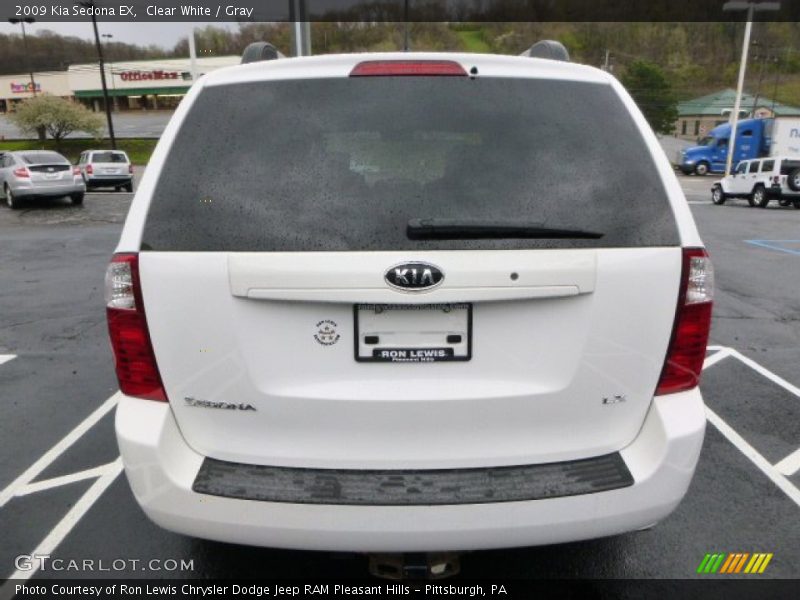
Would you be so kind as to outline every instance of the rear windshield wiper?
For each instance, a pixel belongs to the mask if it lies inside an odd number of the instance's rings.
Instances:
[[[603,237],[603,233],[578,229],[556,228],[546,226],[542,223],[534,223],[515,221],[502,221],[471,219],[431,218],[427,219],[410,219],[407,226],[407,237],[412,240],[454,240],[477,239],[598,239]]]

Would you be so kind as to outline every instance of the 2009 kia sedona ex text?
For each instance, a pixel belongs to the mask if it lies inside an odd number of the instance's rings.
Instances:
[[[712,268],[675,175],[640,111],[614,77],[597,69],[549,59],[462,54],[390,53],[267,60],[214,71],[195,83],[165,130],[134,199],[106,280],[108,322],[121,389],[115,427],[128,479],[138,503],[156,524],[191,536],[272,547],[374,552],[437,551],[522,546],[591,538],[644,528],[666,517],[686,494],[700,452],[706,423],[698,381],[706,349],[712,302]]]

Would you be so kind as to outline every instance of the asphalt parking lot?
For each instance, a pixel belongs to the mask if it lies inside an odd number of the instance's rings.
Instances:
[[[116,136],[120,138],[159,137],[174,112],[170,110],[154,110],[146,111],[138,110],[136,111],[123,111],[114,113],[114,127]],[[9,119],[7,115],[0,114],[0,139],[12,140],[17,139],[27,139],[28,135],[18,129]],[[81,132],[76,132],[70,137],[75,138],[90,138],[88,134]],[[102,136],[108,137],[107,127],[103,125]]]
[[[131,199],[130,193],[89,193],[82,208],[55,201],[15,211],[0,207],[0,412],[0,577],[148,577],[152,578],[309,577],[367,578],[366,559],[362,556],[260,549],[196,540],[163,531],[148,521],[135,503],[119,465],[113,426],[115,379],[107,340],[102,294],[103,274]],[[687,497],[675,513],[651,530],[605,539],[547,547],[471,553],[462,558],[462,577],[521,578],[676,578],[713,577],[695,573],[706,553],[773,553],[773,558],[760,578],[797,578],[800,574],[800,537],[797,524],[800,513],[800,330],[800,210],[779,207],[751,208],[742,199],[715,207],[708,196],[712,178],[680,178],[716,268],[717,292],[711,345],[702,387],[709,412],[709,424],[699,468]],[[18,556],[35,554],[76,561],[102,561],[107,571],[53,571],[47,561],[38,571],[19,569]]]

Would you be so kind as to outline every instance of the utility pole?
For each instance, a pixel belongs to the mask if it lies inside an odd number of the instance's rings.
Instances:
[[[26,67],[29,72],[31,88],[31,92],[34,98],[36,95],[36,86],[34,78],[34,74],[29,61],[29,55],[25,25],[26,23],[31,24],[35,22],[35,18],[27,17],[22,19],[14,18],[9,18],[8,21],[12,24],[19,24],[21,25],[23,41],[23,50],[25,54],[25,59]]]
[[[779,79],[780,69],[780,58],[777,54],[773,57],[775,64],[775,75],[773,93],[772,98],[771,111],[773,118],[775,115],[775,108],[777,91]],[[788,51],[788,47],[785,52],[786,54]]]
[[[404,0],[404,43],[403,48],[404,52],[408,52],[410,47],[409,34],[409,0]]]
[[[116,149],[116,141],[114,131],[108,92],[105,74],[105,66],[95,12],[97,11],[91,10],[91,18],[93,26],[96,47],[98,55],[101,80],[102,89],[104,101],[104,105],[109,133],[112,149]],[[95,8],[95,0],[82,0],[76,4],[86,8]]]
[[[196,83],[197,77],[196,50],[195,29],[191,26],[188,38],[188,45],[190,60],[190,72],[192,80],[192,84]]]
[[[735,151],[736,136],[741,104],[741,98],[751,35],[753,15],[755,11],[776,11],[780,9],[780,2],[756,2],[732,0],[723,4],[723,11],[730,11],[747,10],[747,16],[737,86],[737,90],[731,124],[731,132],[728,147],[725,176],[730,174]]]
[[[751,117],[755,118],[755,113],[758,107],[758,103],[765,70],[765,66],[769,55],[769,48],[761,48],[760,50],[764,51],[763,56],[756,55],[755,59],[757,60],[761,59],[761,63],[758,80],[754,97],[753,105],[751,111]],[[753,45],[757,45],[755,41]]]
[[[112,62],[109,70],[111,77],[113,93],[113,97],[112,104],[115,112],[119,112],[119,104],[118,97],[116,91],[116,86],[114,69],[113,62]],[[107,40],[111,40],[114,36],[111,34],[101,34],[101,37]]]

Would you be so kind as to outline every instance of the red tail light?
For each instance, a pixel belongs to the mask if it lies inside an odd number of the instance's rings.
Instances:
[[[21,178],[29,178],[30,174],[27,168],[25,167],[21,167],[14,170],[13,173],[16,177]]]
[[[153,400],[166,401],[167,399],[158,369],[149,335],[140,284],[137,254],[116,254],[106,270],[105,289],[108,325],[112,348],[114,353],[116,372],[121,391],[126,395]]]
[[[133,165],[131,164],[128,165],[128,170],[129,174],[133,174],[134,170],[133,169]]]
[[[683,250],[683,258],[682,273],[677,310],[670,343],[659,382],[655,394],[661,395],[690,390],[698,385],[706,352],[706,348],[710,329],[713,298],[713,268],[705,249],[688,248]]]
[[[78,166],[74,166],[72,169],[72,172],[74,176],[78,176],[81,175],[81,171],[79,167]]]
[[[467,76],[466,72],[462,66],[456,62],[447,60],[377,60],[375,61],[366,61],[358,63],[350,73],[350,77],[377,76]]]
[[[91,164],[87,164],[85,168],[87,174],[91,175],[92,173],[93,175],[93,167]]]

